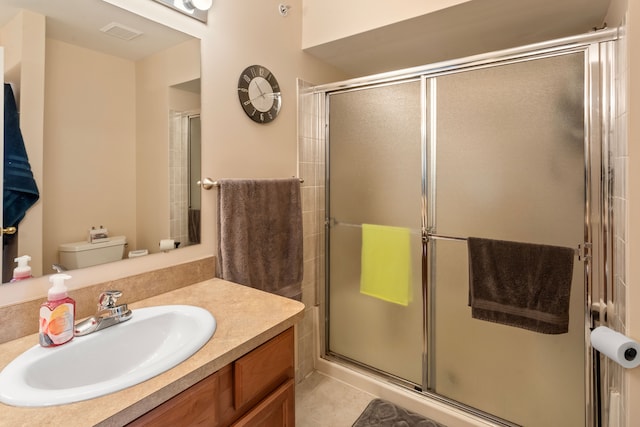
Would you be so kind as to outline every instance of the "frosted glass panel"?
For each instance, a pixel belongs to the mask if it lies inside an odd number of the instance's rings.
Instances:
[[[421,183],[420,82],[408,82],[330,95],[329,160],[330,178],[328,190],[329,204],[329,216],[338,221],[329,230],[329,326],[329,351],[418,384],[422,383],[423,318],[421,280]],[[411,232],[412,300],[407,307],[392,303],[360,293],[362,223],[409,228]]]
[[[582,53],[566,55],[460,73],[437,78],[436,217],[429,220],[438,234],[466,237],[470,236],[574,247],[584,241],[585,184],[584,155],[584,57]],[[575,426],[584,425],[584,265],[576,260],[572,287],[569,334],[547,335],[473,319],[468,304],[468,278],[466,245],[462,242],[436,241],[431,246],[431,268],[435,269],[436,327],[436,392],[521,425],[534,426],[552,425]]]

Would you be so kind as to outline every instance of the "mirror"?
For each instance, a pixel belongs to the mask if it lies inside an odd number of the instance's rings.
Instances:
[[[99,0],[0,0],[0,43],[5,49],[4,80],[12,85],[20,113],[21,127],[31,166],[40,191],[40,200],[28,211],[14,238],[15,253],[3,256],[11,262],[3,264],[3,283],[11,278],[15,256],[29,255],[34,276],[53,274],[52,265],[59,264],[58,249],[61,244],[87,242],[90,228],[104,226],[110,237],[125,236],[124,259],[131,252],[159,253],[159,241],[169,239],[179,242],[178,248],[199,243],[199,189],[190,173],[199,175],[200,71],[200,40]]]

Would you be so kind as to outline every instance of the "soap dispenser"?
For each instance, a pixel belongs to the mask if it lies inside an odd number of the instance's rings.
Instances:
[[[75,301],[68,296],[66,287],[64,281],[72,277],[66,274],[53,274],[49,279],[52,285],[48,292],[48,300],[42,303],[40,308],[39,339],[40,345],[44,347],[54,347],[65,343],[71,340],[74,336],[75,306]]]
[[[28,263],[31,259],[31,257],[27,255],[23,255],[14,259],[14,262],[18,263],[17,267],[13,271],[13,277],[9,282],[14,282],[26,279],[33,277],[32,275],[31,268]]]

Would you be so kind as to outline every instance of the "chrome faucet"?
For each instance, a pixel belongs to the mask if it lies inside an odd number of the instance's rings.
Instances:
[[[128,309],[127,304],[116,305],[116,300],[122,296],[122,291],[110,290],[100,294],[99,299],[97,313],[75,325],[74,336],[81,336],[86,335],[128,320],[132,317],[132,312]]]
[[[68,270],[63,266],[59,264],[54,264],[56,263],[52,264],[52,269],[56,271],[58,273],[62,273]]]

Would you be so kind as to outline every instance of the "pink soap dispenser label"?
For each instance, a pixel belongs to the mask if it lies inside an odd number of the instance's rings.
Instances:
[[[39,341],[41,345],[45,347],[61,345],[72,339],[74,332],[74,305],[69,302],[57,305],[52,311],[46,303],[41,306],[40,311]]]

